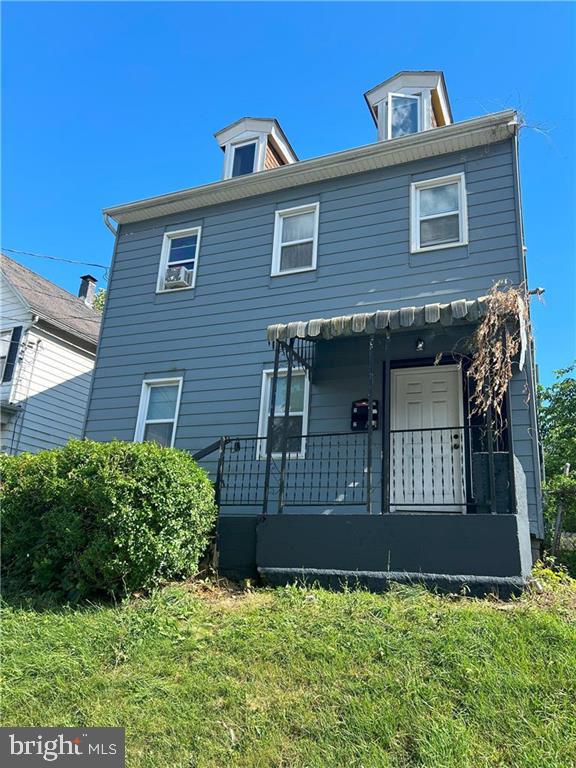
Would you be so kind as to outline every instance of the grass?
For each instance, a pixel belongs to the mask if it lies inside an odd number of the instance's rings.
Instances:
[[[337,594],[315,589],[235,590],[205,584],[170,586],[150,597],[137,599],[115,606],[92,606],[74,609],[5,606],[3,620],[4,725],[125,726],[127,735],[127,766],[134,768],[401,768],[415,766],[444,768],[523,767],[569,768],[576,765],[576,593],[573,586],[561,583],[513,603],[439,597],[414,589],[398,589],[381,596],[360,591]]]

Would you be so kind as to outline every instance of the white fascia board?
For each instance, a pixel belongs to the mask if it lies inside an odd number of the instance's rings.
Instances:
[[[445,85],[443,78],[440,78],[438,85],[436,89],[439,99],[441,108],[446,121],[449,125],[453,122],[451,109]]]
[[[437,88],[440,80],[441,79],[439,73],[424,74],[412,73],[404,73],[375,87],[366,93],[366,99],[371,106],[378,103],[384,99],[389,92],[397,92],[405,88],[426,88],[433,89]]]
[[[214,135],[218,142],[222,146],[233,141],[237,141],[239,137],[243,135],[264,133],[267,134],[271,132],[275,122],[274,118],[250,118],[243,118],[215,133]]]
[[[298,158],[292,149],[281,129],[276,122],[272,127],[270,134],[271,137],[276,146],[276,148],[289,165],[298,162]]]
[[[106,208],[103,212],[121,224],[145,220],[247,198],[297,186],[383,168],[502,141],[513,136],[518,128],[517,112],[511,109],[442,127],[315,158],[272,169],[138,201]]]

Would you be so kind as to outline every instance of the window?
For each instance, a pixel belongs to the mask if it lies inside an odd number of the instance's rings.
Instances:
[[[198,260],[198,255],[201,231],[201,227],[164,233],[157,288],[158,292],[172,291],[192,288],[195,286]]]
[[[415,252],[462,245],[466,245],[468,240],[466,194],[464,173],[455,175],[411,184],[411,251]]]
[[[153,441],[165,446],[173,446],[174,442],[182,387],[182,378],[174,379],[154,379],[144,380],[142,386],[139,410],[134,442]]]
[[[233,147],[233,160],[231,176],[234,177],[249,174],[254,172],[255,159],[256,155],[256,142],[251,142],[246,144],[240,145]]]
[[[305,435],[307,431],[309,400],[309,382],[304,369],[295,369],[292,373],[289,414],[288,419],[288,440],[287,444],[288,454],[293,458],[303,458],[305,451]],[[275,407],[272,432],[272,449],[273,455],[279,455],[281,451],[286,398],[286,370],[280,370],[278,376]],[[268,370],[263,372],[261,403],[259,425],[259,436],[267,438],[273,371]],[[267,439],[259,440],[259,455],[265,458]]]
[[[0,382],[5,383],[12,381],[15,369],[19,346],[22,333],[22,327],[18,326],[0,333]]]
[[[412,95],[396,94],[390,93],[388,103],[389,103],[388,116],[388,138],[395,138],[415,133],[420,130],[420,109],[421,97]]]
[[[3,381],[4,377],[4,373],[9,352],[10,348],[10,343],[12,335],[12,329],[7,331],[2,331],[0,334],[0,381]]]
[[[272,272],[273,276],[316,269],[318,234],[319,203],[285,210],[276,211],[275,223]]]

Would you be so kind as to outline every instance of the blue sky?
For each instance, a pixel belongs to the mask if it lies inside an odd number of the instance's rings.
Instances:
[[[530,287],[545,286],[544,302],[533,307],[541,380],[550,382],[553,369],[567,365],[576,356],[575,273],[575,43],[576,9],[571,3],[273,3],[4,3],[2,31],[3,128],[2,145],[2,243],[4,247],[103,264],[110,262],[113,239],[101,220],[101,207],[218,180],[223,156],[211,135],[242,115],[277,116],[302,160],[375,141],[375,130],[363,100],[364,91],[401,69],[442,69],[445,73],[456,121],[508,107],[521,109],[527,123],[521,138],[521,166]],[[80,275],[91,270],[102,280],[103,270],[19,256],[21,262],[74,292]]]

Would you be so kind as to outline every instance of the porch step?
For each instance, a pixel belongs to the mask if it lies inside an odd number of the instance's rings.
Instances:
[[[509,599],[514,596],[519,596],[527,586],[529,579],[519,576],[497,577],[499,576],[457,575],[395,571],[358,571],[331,569],[275,567],[258,567],[258,571],[262,579],[267,583],[274,586],[282,586],[292,583],[305,584],[309,586],[316,585],[329,589],[338,590],[361,587],[373,592],[382,592],[388,590],[393,583],[412,585],[419,585],[444,594],[460,594],[477,597],[493,594],[502,599]]]

